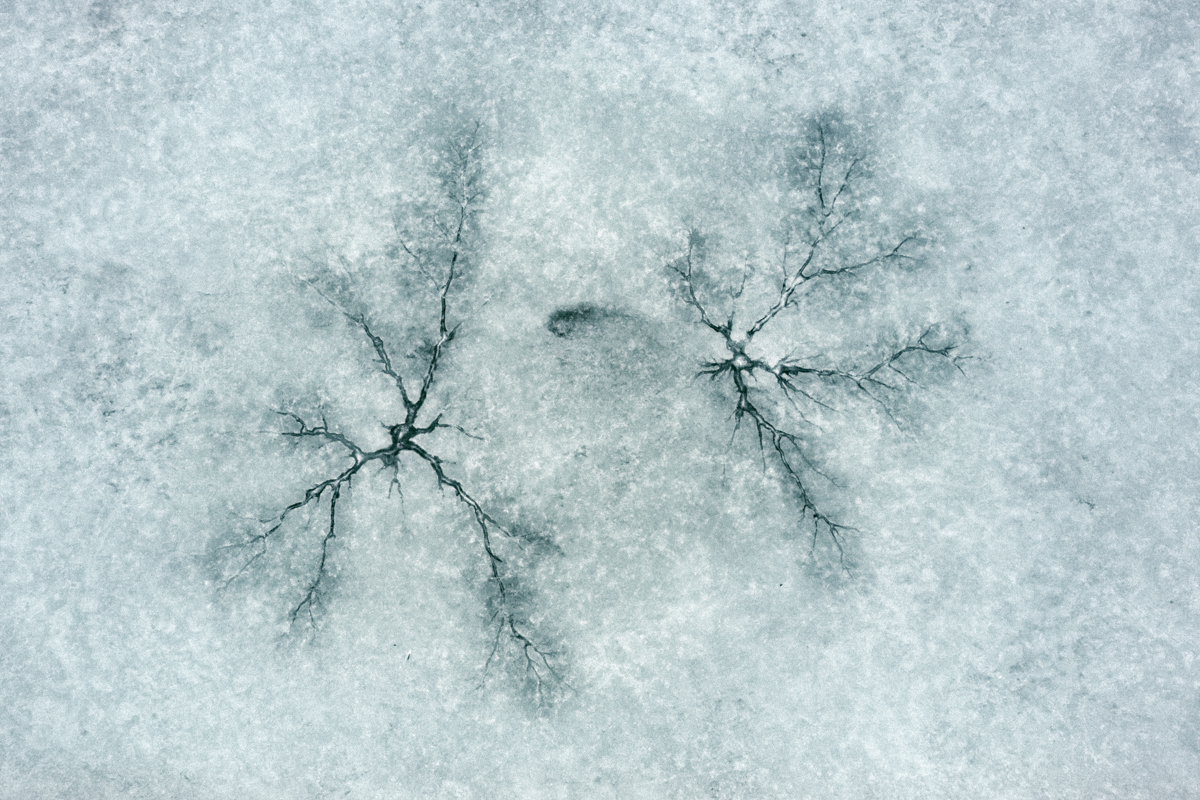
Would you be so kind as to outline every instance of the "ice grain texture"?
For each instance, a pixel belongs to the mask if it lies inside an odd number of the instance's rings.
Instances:
[[[946,5],[899,3],[456,4],[8,3],[0,12],[0,276],[0,469],[7,491],[0,526],[0,798],[421,797],[479,798],[1194,797],[1200,768],[1197,679],[1198,311],[1197,10],[1187,3]],[[665,265],[694,225],[729,259],[770,268],[780,210],[781,156],[812,114],[833,109],[860,124],[878,159],[876,215],[927,220],[923,264],[813,293],[769,347],[847,364],[939,320],[960,325],[980,359],[966,380],[932,383],[906,406],[903,430],[863,406],[824,414],[810,444],[834,483],[816,484],[822,500],[857,529],[849,575],[794,529],[794,507],[744,435],[731,441],[728,397],[695,374],[714,351],[673,295]],[[569,663],[576,694],[541,708],[501,670],[482,675],[491,640],[486,564],[464,511],[415,469],[397,498],[384,475],[358,477],[340,496],[325,615],[311,641],[283,635],[322,525],[301,526],[251,580],[218,592],[225,543],[258,525],[339,464],[334,453],[290,449],[272,409],[302,406],[369,448],[387,444],[380,422],[404,415],[362,336],[299,280],[322,268],[324,290],[357,304],[406,370],[421,360],[437,324],[414,299],[422,278],[398,278],[397,231],[414,231],[440,179],[437,144],[475,118],[489,131],[487,204],[455,307],[463,323],[439,370],[436,406],[482,441],[446,436],[446,467],[521,538],[512,550],[524,612]]]

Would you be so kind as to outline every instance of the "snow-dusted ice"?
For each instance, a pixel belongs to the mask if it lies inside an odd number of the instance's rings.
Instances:
[[[13,3],[0,10],[0,365],[0,642],[0,798],[422,797],[483,798],[1190,797],[1200,791],[1200,641],[1198,236],[1197,13],[1188,4],[674,3],[206,3],[200,2]]]

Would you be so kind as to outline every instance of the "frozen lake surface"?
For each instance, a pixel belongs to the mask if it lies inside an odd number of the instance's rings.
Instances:
[[[7,487],[0,528],[0,797],[1183,798],[1199,793],[1200,453],[1198,13],[1185,3],[950,5],[924,3],[380,4],[121,2],[10,4],[0,12],[0,271],[0,469]]]

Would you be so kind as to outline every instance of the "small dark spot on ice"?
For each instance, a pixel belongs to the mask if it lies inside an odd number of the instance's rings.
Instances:
[[[602,309],[589,303],[583,303],[555,310],[547,319],[547,328],[553,334],[561,338],[566,338],[586,327],[593,325],[608,314]]]
[[[561,338],[567,338],[586,333],[605,323],[629,319],[629,315],[619,310],[587,303],[581,303],[557,309],[547,317],[546,327],[554,335]]]

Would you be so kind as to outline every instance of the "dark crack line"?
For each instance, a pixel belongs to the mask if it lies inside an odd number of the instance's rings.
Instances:
[[[799,500],[801,520],[812,523],[812,550],[824,531],[837,550],[844,570],[846,535],[858,530],[834,519],[819,508],[803,475],[813,473],[838,485],[809,458],[800,432],[779,427],[751,398],[758,393],[770,396],[772,387],[794,408],[802,423],[816,427],[802,411],[800,400],[825,410],[836,410],[803,381],[808,380],[846,386],[875,404],[898,429],[901,425],[881,393],[895,393],[902,389],[884,378],[893,374],[909,385],[920,385],[905,369],[910,358],[942,359],[962,373],[965,356],[958,354],[960,344],[932,345],[933,327],[926,328],[915,341],[893,351],[864,370],[808,367],[790,356],[771,364],[748,353],[756,336],[768,327],[782,312],[795,306],[801,290],[816,280],[851,274],[894,261],[913,259],[904,249],[917,240],[913,234],[902,235],[895,244],[868,257],[824,267],[817,260],[824,244],[830,240],[851,212],[838,210],[837,205],[861,171],[862,156],[852,155],[830,198],[826,190],[829,153],[825,124],[817,123],[817,152],[813,178],[815,232],[800,247],[804,257],[797,263],[792,257],[795,250],[791,228],[785,230],[779,262],[781,274],[775,299],[740,335],[734,329],[738,302],[744,293],[747,269],[743,268],[740,282],[728,290],[732,304],[723,321],[708,308],[696,285],[695,242],[702,240],[700,230],[689,229],[687,250],[667,266],[682,280],[683,303],[695,311],[702,325],[720,337],[729,356],[702,363],[698,374],[728,384],[734,392],[734,436],[745,418],[751,419],[765,467],[768,452],[772,454]],[[765,386],[758,381],[758,374],[769,379]]]
[[[330,547],[338,535],[338,503],[343,491],[368,464],[378,463],[381,470],[393,470],[388,497],[394,487],[403,499],[399,470],[402,457],[407,453],[430,469],[440,490],[450,490],[458,504],[468,510],[481,539],[495,600],[492,619],[496,626],[496,641],[484,665],[485,677],[506,635],[523,657],[525,673],[532,683],[539,703],[560,687],[571,688],[553,662],[556,654],[537,642],[533,633],[514,608],[511,584],[501,568],[505,561],[498,550],[496,536],[513,539],[512,534],[490,516],[460,481],[446,473],[444,460],[423,443],[425,438],[444,428],[480,440],[460,425],[443,422],[440,413],[424,425],[418,422],[428,403],[445,348],[453,341],[459,326],[449,324],[449,297],[462,266],[465,234],[477,200],[481,197],[476,160],[480,145],[478,124],[465,144],[451,144],[457,163],[451,194],[455,207],[453,225],[440,224],[450,251],[443,277],[437,279],[438,335],[422,371],[415,397],[394,364],[383,338],[376,333],[364,315],[351,312],[311,281],[304,281],[352,323],[371,344],[379,370],[397,387],[404,409],[404,421],[385,426],[391,442],[380,449],[369,450],[342,433],[331,429],[323,416],[319,424],[311,424],[295,411],[277,411],[297,424],[295,430],[282,431],[283,437],[340,446],[352,463],[337,474],[308,488],[302,498],[283,508],[276,516],[264,521],[268,527],[240,544],[257,550],[224,584],[226,588],[257,563],[294,512],[319,502],[328,493],[328,521],[313,574],[298,601],[288,613],[290,631],[302,617],[316,628],[316,608],[323,605],[322,592],[329,574]],[[434,270],[411,246],[401,241],[401,245],[421,273],[433,279]]]

